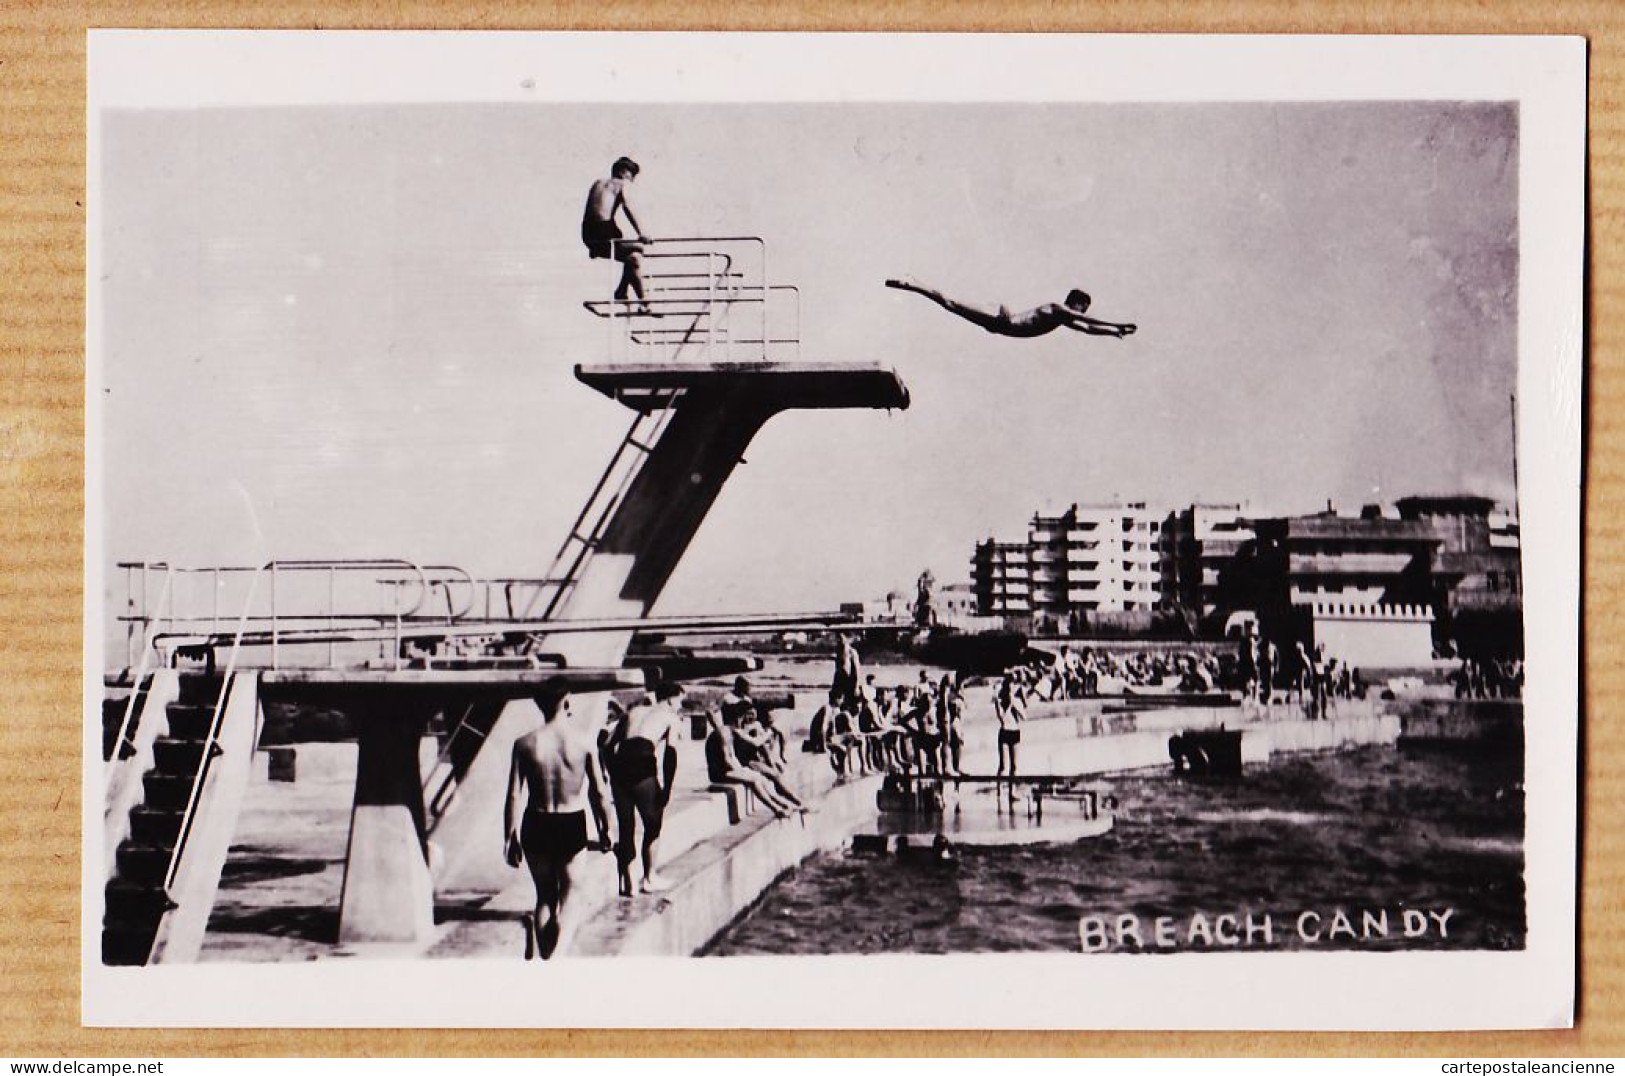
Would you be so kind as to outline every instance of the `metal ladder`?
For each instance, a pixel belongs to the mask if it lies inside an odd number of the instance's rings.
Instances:
[[[557,552],[547,576],[550,592],[539,619],[550,620],[560,611],[593,553],[598,547],[606,528],[648,455],[652,452],[684,393],[683,389],[657,390],[648,410],[639,410]],[[530,617],[537,602],[545,591],[536,591],[521,616]]]

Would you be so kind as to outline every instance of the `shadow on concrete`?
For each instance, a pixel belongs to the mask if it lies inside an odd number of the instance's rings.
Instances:
[[[335,944],[338,936],[339,914],[337,907],[304,905],[221,913],[218,909],[209,926],[210,932],[238,935],[258,935],[270,938],[297,939],[324,945]]]
[[[235,849],[221,872],[221,888],[238,888],[285,879],[322,873],[335,865],[334,861],[315,858],[284,858],[271,853],[241,852]]]

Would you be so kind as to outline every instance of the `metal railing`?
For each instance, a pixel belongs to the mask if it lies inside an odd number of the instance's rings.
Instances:
[[[247,589],[232,627],[218,614],[212,597],[205,612],[137,611],[121,618],[142,624],[146,637],[138,667],[137,685],[159,661],[172,666],[180,654],[208,655],[213,673],[213,652],[229,647],[231,669],[280,667],[250,660],[253,650],[276,648],[276,662],[288,648],[303,652],[325,646],[331,668],[336,645],[394,648],[394,668],[405,666],[403,643],[409,640],[452,649],[449,657],[427,653],[414,659],[428,664],[437,660],[466,661],[469,657],[495,665],[521,663],[534,667],[557,659],[528,649],[499,653],[501,647],[524,643],[523,637],[549,633],[718,630],[765,625],[773,630],[806,627],[806,616],[776,617],[772,615],[559,620],[563,600],[602,535],[604,523],[634,472],[630,470],[604,486],[598,497],[605,511],[580,538],[561,546],[561,566],[571,570],[567,576],[479,578],[450,565],[416,566],[404,561],[272,561],[258,568],[171,567],[157,563],[131,563],[132,569],[173,571],[175,577],[246,577]],[[356,571],[388,565],[383,581],[395,593],[411,586],[414,603],[369,610],[289,609],[281,598],[274,613],[258,607],[274,573],[285,585],[289,574],[317,572],[339,565]],[[129,742],[135,712],[129,700],[118,738]],[[543,613],[532,614],[547,599]],[[160,591],[160,602],[173,602]],[[199,630],[173,630],[191,625]],[[831,614],[817,614],[820,623]]]
[[[552,617],[575,582],[637,469],[624,463],[641,460],[643,453],[624,444],[597,486],[555,558],[557,574],[541,577],[477,577],[457,565],[419,565],[404,559],[274,560],[260,566],[173,566],[165,562],[120,562],[129,577],[129,610],[115,617],[130,633],[129,663],[119,676],[132,679],[134,690],[125,705],[114,748],[117,753],[131,740],[143,683],[155,668],[174,667],[181,656],[205,659],[212,673],[215,653],[230,646],[237,667],[283,668],[291,650],[305,659],[291,659],[298,668],[323,665],[307,656],[324,647],[326,668],[361,662],[366,647],[401,669],[408,658],[404,644],[411,638],[463,649],[451,659],[474,657],[498,661],[490,646],[517,626],[534,632],[538,620]],[[341,581],[349,575],[382,592],[369,604],[357,604],[354,594],[341,594]],[[644,415],[632,432],[659,430],[665,413],[659,409]],[[228,601],[241,606],[234,615],[222,609]],[[295,579],[306,581],[302,589],[289,585]],[[427,653],[412,660],[434,661]]]
[[[687,236],[643,239],[645,298],[588,300],[583,306],[607,322],[609,360],[630,355],[633,347],[655,352],[664,361],[679,361],[697,350],[704,361],[770,361],[776,347],[799,349],[800,323],[799,288],[768,283],[766,242],[759,236]],[[795,324],[788,334],[770,332],[775,297],[790,299]],[[752,310],[751,323],[736,333],[735,307]]]
[[[446,611],[438,615],[452,623],[463,618],[477,599],[478,584],[467,572],[449,565],[424,568],[402,558],[369,559],[271,560],[260,566],[174,567],[164,563],[120,562],[118,567],[131,574],[141,573],[142,606],[117,618],[133,636],[138,624],[144,637],[142,665],[160,656],[167,666],[184,650],[204,650],[211,658],[214,648],[230,640],[235,647],[250,645],[269,647],[271,668],[279,668],[284,637],[295,628],[325,627],[332,636],[339,637],[347,626],[395,625],[398,643],[402,626],[419,618],[437,591],[445,596]],[[222,631],[221,601],[238,580],[247,580],[249,598],[241,613],[239,632],[228,638]],[[387,602],[347,605],[339,601],[340,579],[357,576],[388,594]],[[169,608],[162,618],[145,607],[148,574],[159,567],[169,573]],[[209,591],[206,602],[181,608],[180,580],[205,580]],[[294,580],[325,580],[325,600],[311,601],[309,593],[289,594]],[[268,606],[261,612],[252,607],[263,576],[267,581]],[[460,602],[452,596],[457,588],[467,588]],[[158,623],[167,623],[172,631],[160,634]],[[336,653],[330,646],[329,663],[336,661]]]

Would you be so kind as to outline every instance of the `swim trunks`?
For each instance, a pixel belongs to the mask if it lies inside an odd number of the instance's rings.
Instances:
[[[724,723],[731,727],[740,725],[755,709],[755,702],[747,697],[743,697],[730,694],[723,699],[719,707]]]
[[[998,741],[999,745],[1008,745],[1013,746],[1019,744],[1021,740],[1021,731],[1018,729],[1000,729],[998,735]]]
[[[521,830],[521,843],[527,860],[534,868],[539,862],[550,861],[556,864],[565,864],[587,846],[587,825],[585,811],[578,810],[572,812],[556,813],[537,811],[526,811]]]
[[[1020,338],[1028,338],[1044,335],[1058,327],[1058,323],[1052,318],[1044,316],[1045,308],[1038,308],[1012,313],[1007,307],[1001,306],[997,317],[983,327],[996,334]]]
[[[613,259],[625,261],[629,251],[624,246],[611,241],[623,239],[623,233],[613,221],[602,221],[584,217],[581,229],[581,237],[592,259]]]
[[[610,760],[610,776],[617,783],[630,786],[658,777],[658,767],[655,744],[646,738],[635,737],[622,742]]]

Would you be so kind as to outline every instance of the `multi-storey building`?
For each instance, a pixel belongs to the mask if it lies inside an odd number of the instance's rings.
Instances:
[[[991,539],[978,545],[971,565],[979,610],[983,615],[1030,616],[1037,622],[1057,625],[1070,624],[1078,614],[1113,613],[1151,613],[1161,602],[1161,530],[1166,514],[1142,503],[1075,505],[1056,515],[1034,514],[1025,543],[1000,543]]]
[[[1025,617],[1032,613],[1031,586],[1027,543],[1000,542],[990,539],[976,546],[972,561],[972,581],[980,615]]]
[[[1299,606],[1318,601],[1338,601],[1354,603],[1417,603],[1429,600],[1428,577],[1433,553],[1443,542],[1433,529],[1421,521],[1386,518],[1369,511],[1360,517],[1342,517],[1329,512],[1315,515],[1254,521],[1259,555],[1267,564],[1276,581],[1277,597]]]
[[[1521,650],[1521,587],[1515,522],[1493,522],[1495,504],[1485,497],[1455,496],[1402,498],[1394,504],[1399,518],[1370,505],[1356,518],[1333,513],[1254,520],[1255,539],[1243,545],[1230,572],[1226,572],[1220,600],[1231,608],[1255,611],[1267,634],[1283,638],[1304,638],[1373,654],[1393,654],[1402,650],[1414,660],[1425,660],[1435,650],[1458,650],[1487,655]]]
[[[1199,620],[1209,619],[1223,608],[1221,577],[1244,546],[1255,537],[1251,521],[1243,517],[1241,504],[1195,504],[1169,513],[1162,530],[1162,594],[1164,609],[1186,609]]]
[[[1033,516],[1025,543],[979,543],[972,563],[977,612],[984,616],[1028,618],[1038,629],[1150,628],[1153,610],[1214,630],[1237,612],[1256,617],[1269,635],[1281,639],[1325,637],[1379,665],[1385,655],[1427,660],[1435,642],[1483,651],[1516,646],[1522,632],[1517,517],[1484,497],[1406,497],[1388,511],[1370,505],[1357,517],[1337,515],[1333,509],[1307,516],[1247,518],[1240,504],[1195,504],[1163,513],[1142,503],[1073,505],[1064,512]]]
[[[1435,607],[1438,636],[1456,648],[1483,655],[1497,655],[1522,649],[1522,591],[1520,536],[1516,514],[1486,498],[1456,495],[1401,498],[1395,505],[1402,518],[1428,526],[1441,541],[1428,569],[1429,599]]]
[[[1295,641],[1326,647],[1328,655],[1360,667],[1421,665],[1431,659],[1433,648],[1428,568],[1441,540],[1424,522],[1387,517],[1373,505],[1357,517],[1338,516],[1332,509],[1314,515],[1253,520],[1255,539],[1244,544],[1223,580],[1222,600],[1228,608],[1255,614],[1263,635],[1287,652]]]

